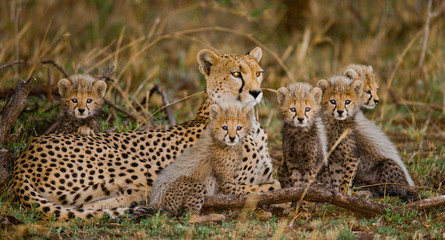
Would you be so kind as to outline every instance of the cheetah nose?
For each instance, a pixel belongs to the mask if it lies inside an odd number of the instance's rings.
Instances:
[[[300,123],[302,123],[304,120],[304,118],[297,118]]]
[[[375,104],[376,104],[381,100],[378,99],[374,99]]]
[[[85,112],[85,109],[80,109],[79,107],[78,111],[81,113]]]
[[[236,137],[229,137],[230,141],[233,142],[234,142],[235,138]]]
[[[337,110],[337,111],[340,116],[345,112],[343,110]]]
[[[255,98],[259,97],[258,96],[261,92],[261,90],[252,90],[248,92]]]

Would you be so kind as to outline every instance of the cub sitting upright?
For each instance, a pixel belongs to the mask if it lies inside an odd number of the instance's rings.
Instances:
[[[322,95],[322,90],[307,83],[296,83],[285,87],[278,89],[277,95],[277,99],[280,106],[280,111],[283,123],[282,131],[283,139],[283,152],[284,162],[280,167],[278,171],[279,180],[283,188],[298,186],[306,186],[310,178],[315,176],[317,168],[323,161],[323,170],[327,164],[327,160],[325,159],[327,142],[325,128],[320,115],[320,103]],[[321,170],[316,178],[318,182],[322,182],[321,177]]]
[[[361,95],[362,106],[367,109],[373,109],[377,104],[380,101],[377,92],[378,87],[378,83],[371,65],[365,66],[367,65],[350,64],[343,69],[340,73],[340,75],[344,76],[352,80],[360,80],[364,83],[363,90],[364,93]]]
[[[187,149],[171,164],[161,171],[158,178],[155,182],[149,197],[149,206],[158,209],[163,209],[174,215],[179,215],[190,211],[192,215],[190,219],[191,222],[199,222],[209,220],[221,219],[225,216],[215,214],[207,216],[200,216],[198,215],[206,196],[214,195],[218,190],[224,194],[240,194],[244,193],[235,178],[237,169],[241,162],[243,149],[242,149],[244,137],[252,130],[253,114],[253,108],[250,106],[243,106],[239,103],[234,102],[229,105],[219,105],[215,104],[210,107],[210,121],[203,135],[193,147]]]
[[[105,82],[101,80],[97,80],[90,75],[78,74],[72,76],[67,79],[61,79],[58,83],[58,87],[61,98],[62,118],[61,124],[56,132],[61,133],[79,133],[86,136],[94,134],[94,132],[100,132],[100,127],[98,118],[102,105],[104,101],[104,97],[107,86]]]
[[[412,186],[413,183],[403,163],[398,156],[394,146],[384,134],[380,135],[380,131],[377,127],[364,117],[362,112],[359,109],[362,103],[360,99],[363,92],[363,82],[360,80],[354,80],[344,77],[335,76],[328,80],[320,80],[317,84],[323,91],[322,105],[323,109],[323,120],[327,128],[328,142],[328,147],[332,146],[343,131],[349,128],[353,131],[344,139],[340,143],[329,159],[329,166],[334,185],[336,187],[340,186],[340,191],[345,192],[350,185],[354,177],[356,182],[363,184],[370,185],[385,183],[393,183],[396,185],[382,185],[372,188],[373,193],[377,195],[396,195],[409,198],[415,198],[415,193],[407,186]]]

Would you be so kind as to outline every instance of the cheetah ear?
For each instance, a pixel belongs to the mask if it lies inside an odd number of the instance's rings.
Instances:
[[[363,89],[364,83],[360,80],[356,80],[351,83],[351,86],[355,92],[360,98],[363,92]]]
[[[252,106],[247,105],[242,108],[242,112],[246,114],[245,115],[248,120],[253,119],[254,115],[254,110]]]
[[[107,83],[106,85],[105,81],[101,80],[98,80],[93,83],[93,90],[94,90],[98,93],[100,97],[104,97],[106,92],[107,87]]]
[[[350,68],[349,68],[345,70],[343,74],[343,76],[344,76],[352,80],[355,79],[357,79],[359,75],[358,74],[354,69]]]
[[[58,88],[60,96],[62,97],[66,96],[68,90],[72,85],[71,81],[69,79],[63,78],[65,79],[61,79],[58,83]]]
[[[216,117],[220,114],[221,110],[222,110],[220,106],[216,104],[214,104],[210,106],[210,111],[209,116],[211,121],[212,120],[216,119]]]
[[[370,65],[368,65],[368,67],[371,73],[372,71],[373,73],[373,67]]]
[[[206,76],[210,75],[210,70],[212,66],[218,62],[219,58],[219,56],[215,53],[213,51],[206,49],[204,49],[200,51],[197,56],[197,60],[199,65],[199,69],[201,73],[205,76]]]
[[[289,93],[289,91],[286,87],[282,87],[277,90],[277,100],[280,105],[282,105],[286,97]]]
[[[326,91],[326,90],[330,85],[329,81],[325,80],[326,79],[322,79],[317,82],[317,87],[321,89],[322,91]]]
[[[320,103],[322,99],[322,90],[320,88],[316,87],[315,87],[313,88],[312,88],[310,92],[314,97],[315,101],[318,103]]]
[[[259,47],[257,47],[253,49],[247,54],[251,56],[259,63],[261,59],[262,55],[262,49]]]

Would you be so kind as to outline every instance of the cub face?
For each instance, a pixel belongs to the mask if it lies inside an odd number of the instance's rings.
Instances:
[[[104,100],[103,100],[107,86],[105,82],[101,80],[97,80],[90,76],[86,75],[79,74],[70,77],[69,79],[61,79],[58,83],[58,87],[61,98],[62,110],[67,114],[76,118],[82,119],[88,117],[95,115],[100,110]]]
[[[360,80],[364,82],[363,93],[361,98],[362,106],[368,109],[374,109],[377,104],[380,100],[377,92],[378,90],[378,83],[373,70],[372,66],[349,64],[345,69],[342,74],[342,75],[351,79],[352,80]]]
[[[262,54],[261,48],[257,47],[250,51],[247,55],[229,54],[219,55],[210,50],[205,49],[200,51],[197,56],[197,60],[199,64],[199,71],[205,76],[208,96],[216,103],[225,102],[238,101],[242,103],[254,106],[261,101],[263,94],[260,87],[263,79],[263,70],[259,64]]]
[[[210,110],[210,121],[207,127],[210,129],[212,137],[220,142],[222,142],[229,146],[234,146],[241,142],[246,135],[251,131],[253,118],[253,107],[248,105],[244,105],[237,103],[231,103],[230,105],[226,104],[215,104],[211,105]]]
[[[324,114],[331,115],[338,120],[344,120],[349,117],[354,115],[361,105],[361,98],[363,91],[363,82],[359,80],[352,80],[348,78],[339,76],[336,76],[329,79],[329,81],[322,79],[317,82],[317,86],[322,89],[323,92],[321,104],[323,109]]]
[[[296,83],[288,86],[279,88],[277,92],[277,100],[280,106],[280,110],[283,121],[287,122],[294,125],[298,127],[307,127],[311,125],[313,121],[318,115],[320,111],[320,104],[322,96],[322,90],[307,83]]]

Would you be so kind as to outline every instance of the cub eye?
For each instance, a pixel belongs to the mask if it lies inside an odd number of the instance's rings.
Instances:
[[[242,128],[242,126],[237,126],[237,131],[240,131]]]
[[[312,109],[310,107],[306,107],[305,111],[308,112]]]
[[[228,130],[228,127],[227,126],[223,126],[222,129],[226,131]]]
[[[346,100],[345,103],[347,105],[348,105],[352,102],[350,100]]]
[[[241,76],[241,73],[239,72],[232,72],[231,75],[238,78],[239,77]]]
[[[260,77],[261,76],[263,72],[261,71],[260,71],[256,73],[256,77]]]
[[[85,102],[90,103],[94,100],[90,99],[86,99],[88,100]]]
[[[367,90],[366,93],[370,95],[371,95],[371,90]]]
[[[72,101],[73,103],[77,103],[78,102],[76,98],[73,98]]]
[[[334,105],[336,104],[336,101],[334,100],[330,100],[330,103]]]
[[[291,112],[296,112],[296,108],[293,107],[291,108],[290,109]]]

